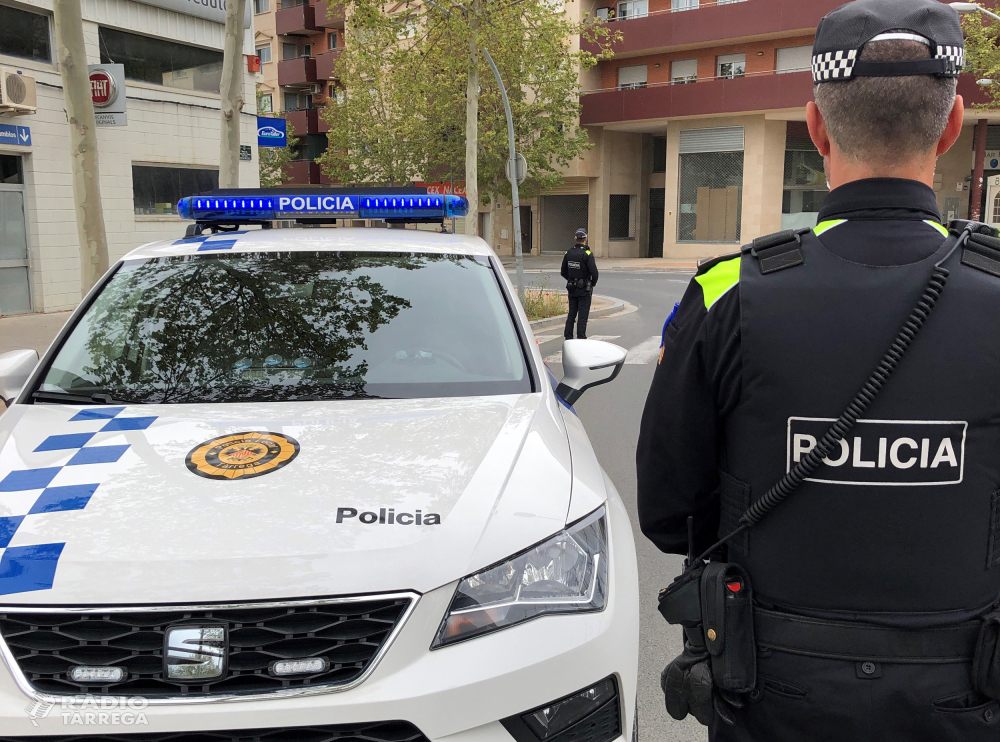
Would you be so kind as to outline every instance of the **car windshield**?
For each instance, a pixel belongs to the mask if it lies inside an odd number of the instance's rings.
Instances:
[[[524,355],[509,311],[487,258],[469,256],[359,252],[271,252],[184,256],[126,262],[111,279],[64,342],[34,398],[42,402],[72,401],[170,403],[319,400],[349,398],[415,398],[512,394],[532,391]]]

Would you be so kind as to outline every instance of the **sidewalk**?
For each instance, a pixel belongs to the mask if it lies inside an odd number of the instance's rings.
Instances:
[[[23,349],[34,349],[42,356],[58,332],[70,316],[71,312],[65,312],[25,314],[0,319],[0,353]]]
[[[623,272],[632,271],[645,272],[694,273],[697,268],[697,260],[670,259],[662,258],[596,258],[598,271]],[[544,254],[542,255],[524,255],[524,271],[557,271],[561,268],[562,254]],[[502,264],[509,271],[516,270],[516,262],[514,256],[500,256]]]

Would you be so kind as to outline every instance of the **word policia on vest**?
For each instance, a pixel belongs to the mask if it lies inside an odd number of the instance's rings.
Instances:
[[[963,480],[966,432],[969,423],[961,421],[902,421],[860,420],[852,432],[806,481],[851,485],[912,486],[957,484]],[[829,418],[804,418],[792,417],[788,420],[786,472],[815,447],[834,420]]]

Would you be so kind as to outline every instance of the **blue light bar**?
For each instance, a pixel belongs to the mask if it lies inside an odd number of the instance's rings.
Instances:
[[[316,190],[305,193],[290,192],[286,195],[245,189],[212,195],[187,197],[178,202],[178,213],[182,218],[203,223],[215,222],[228,225],[266,222],[280,219],[324,221],[342,218],[384,219],[395,221],[422,221],[464,216],[468,213],[468,201],[463,197],[451,195],[407,194],[360,194],[336,190]]]

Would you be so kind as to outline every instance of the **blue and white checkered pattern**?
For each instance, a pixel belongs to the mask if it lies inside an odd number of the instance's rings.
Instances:
[[[820,53],[812,57],[812,68],[813,80],[815,84],[835,79],[843,80],[851,77],[857,56],[857,50]]]
[[[196,244],[200,243],[197,251],[228,250],[235,246],[237,240],[233,236],[246,234],[246,231],[232,231],[216,234],[212,234],[180,239],[172,243],[175,245]]]
[[[108,465],[117,463],[129,448],[129,444],[91,444],[95,436],[107,440],[101,433],[145,430],[156,420],[155,416],[121,417],[124,407],[96,407],[77,412],[67,421],[84,430],[50,435],[35,448],[33,453],[46,453],[49,464],[55,453],[58,465],[9,471],[0,481],[0,543],[0,595],[50,589],[53,584],[57,563],[66,542],[10,545],[18,531],[32,516],[84,509],[109,471]]]

